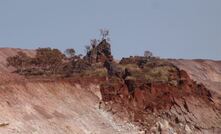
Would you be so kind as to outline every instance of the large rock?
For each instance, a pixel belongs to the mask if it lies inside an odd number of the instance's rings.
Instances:
[[[89,61],[91,64],[100,62],[103,63],[106,61],[112,61],[113,59],[113,57],[111,53],[111,46],[105,39],[103,40],[96,46],[95,46],[92,48],[91,49],[87,54],[85,57],[85,59]]]
[[[104,63],[104,67],[107,69],[109,77],[110,76],[116,76],[120,78],[123,76],[123,70],[120,68],[114,63],[110,61],[106,60]]]

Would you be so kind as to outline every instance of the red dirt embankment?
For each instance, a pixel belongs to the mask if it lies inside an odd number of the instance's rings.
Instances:
[[[148,59],[144,57],[132,57],[123,59],[119,64],[127,67],[119,74],[115,73],[119,65],[112,63],[108,63],[106,64],[109,74],[109,80],[101,85],[101,90],[102,98],[105,103],[104,108],[107,108],[115,114],[125,118],[130,121],[138,124],[148,133],[200,133],[221,133],[221,105],[216,102],[217,98],[213,96],[214,94],[219,95],[214,92],[211,95],[211,90],[203,84],[190,78],[187,72],[179,67],[163,59]],[[162,131],[162,122],[166,122],[164,126],[168,126]],[[160,125],[155,125],[159,127],[152,127],[160,121]],[[196,76],[201,77],[201,73]],[[194,72],[198,74],[202,72]],[[216,76],[215,80],[217,80]]]
[[[172,73],[171,74],[176,81],[172,81],[176,83],[154,82],[149,82],[141,81],[134,79],[131,80],[131,84],[128,84],[121,79],[111,77],[108,84],[101,86],[101,91],[102,97],[107,107],[114,113],[131,121],[140,124],[149,134],[151,129],[158,120],[158,118],[168,121],[174,128],[170,131],[181,133],[186,133],[184,126],[190,126],[192,132],[194,133],[213,132],[217,133],[221,132],[221,107],[214,102],[211,95],[209,90],[202,84],[198,84],[189,77],[187,73],[183,70],[178,70]],[[130,90],[130,85],[134,85],[134,90]],[[168,128],[167,132],[172,128]],[[115,83],[110,85],[109,83]]]
[[[87,81],[84,86],[70,81],[41,81],[41,79],[35,80],[30,80],[11,72],[15,71],[12,67],[8,68],[6,65],[6,58],[14,55],[22,49],[1,48],[0,51],[0,134],[22,134],[26,133],[29,134],[33,133],[42,134],[89,134],[94,133],[98,134],[109,133],[109,134],[116,133],[136,133],[139,131],[132,125],[113,118],[110,114],[100,109],[99,108],[100,95],[99,86],[95,83]],[[34,51],[28,50],[21,50],[31,56],[34,56]]]

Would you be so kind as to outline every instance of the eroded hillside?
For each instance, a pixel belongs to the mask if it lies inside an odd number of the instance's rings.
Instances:
[[[180,68],[172,64],[168,60],[155,58],[149,58],[134,56],[136,57],[132,57],[121,59],[120,64],[106,63],[109,74],[109,80],[101,86],[101,91],[103,99],[106,103],[105,108],[111,109],[113,113],[118,114],[139,125],[148,133],[200,133],[220,133],[221,119],[220,105],[216,102],[209,88],[204,86],[200,81],[195,81],[189,77],[188,73]],[[119,71],[121,67],[125,68]]]
[[[128,58],[123,58],[118,64],[114,61],[111,52],[110,44],[105,39],[88,49],[87,53],[84,57],[76,55],[68,58],[56,49],[46,48],[34,50],[26,50],[5,48],[0,50],[0,106],[0,133],[59,133],[81,134],[124,133],[169,133],[173,134],[177,133],[181,134],[192,133],[220,133],[221,129],[220,82],[220,62],[216,61],[193,60],[167,60],[149,56],[146,57],[132,56]],[[18,52],[22,52],[18,57]],[[8,61],[13,61],[8,65]]]
[[[35,80],[26,79],[25,77],[12,72],[16,69],[6,66],[6,58],[15,55],[21,49],[12,49],[6,48],[4,49],[0,49],[0,70],[1,74],[0,79],[1,82],[0,87],[0,124],[0,133],[5,134],[22,134],[27,133],[50,134],[85,134],[122,133],[138,133],[138,130],[131,124],[123,122],[112,117],[111,114],[99,108],[100,95],[99,90],[99,86],[95,83],[91,83],[87,81],[83,84],[67,81],[58,80],[54,81],[42,81],[41,79]],[[32,56],[34,55],[34,52],[29,50],[21,50],[24,52]]]
[[[191,78],[195,80],[200,83],[202,83],[210,90],[214,97],[214,101],[215,101],[221,104],[221,61],[207,60],[169,60],[180,68],[187,71]]]

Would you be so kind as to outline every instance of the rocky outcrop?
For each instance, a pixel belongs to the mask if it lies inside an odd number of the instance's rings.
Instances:
[[[96,46],[92,47],[90,51],[88,51],[86,57],[85,55],[84,59],[88,60],[91,64],[100,62],[103,63],[106,61],[112,61],[113,59],[113,57],[111,53],[111,47],[109,43],[104,39],[105,40],[103,40]]]
[[[142,66],[136,69],[131,69],[125,68],[123,77],[110,77],[108,81],[101,86],[101,92],[103,100],[108,108],[116,114],[118,114],[122,116],[128,120],[135,122],[141,125],[145,130],[149,131],[154,124],[152,123],[157,122],[157,117],[167,120],[174,128],[174,132],[183,133],[185,130],[189,132],[192,131],[197,132],[197,131],[201,132],[207,130],[220,129],[221,123],[221,116],[220,107],[217,107],[212,100],[212,96],[210,92],[203,84],[199,84],[192,80],[186,72],[187,71],[182,70],[171,64],[161,60],[154,61],[149,61]],[[191,128],[186,127],[184,125],[191,126]],[[183,127],[179,126],[183,123]]]
[[[113,62],[106,60],[103,65],[107,70],[108,71],[108,75],[111,76],[115,76],[119,77],[119,78],[123,76],[123,70],[117,66],[117,64]]]

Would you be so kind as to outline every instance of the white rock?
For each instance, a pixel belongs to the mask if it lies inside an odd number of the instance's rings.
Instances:
[[[185,125],[185,128],[186,134],[191,134],[192,132],[188,125]]]

